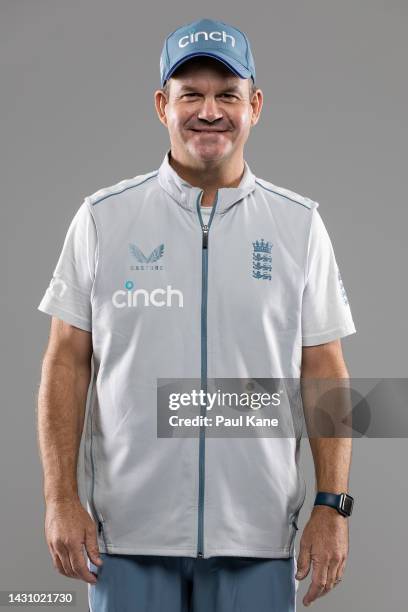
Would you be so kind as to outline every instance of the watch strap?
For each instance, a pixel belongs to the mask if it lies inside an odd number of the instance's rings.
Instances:
[[[317,492],[315,500],[314,505],[326,505],[334,508],[343,516],[350,516],[353,506],[354,501],[352,497],[344,493],[338,494],[327,492]],[[348,510],[345,508],[348,507]]]
[[[314,505],[327,505],[332,507],[337,508],[339,504],[341,495],[327,492],[318,492],[315,499]]]

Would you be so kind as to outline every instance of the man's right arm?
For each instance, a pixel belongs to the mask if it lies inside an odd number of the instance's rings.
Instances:
[[[85,580],[90,583],[96,583],[95,576],[88,569],[84,555],[84,547],[91,561],[98,566],[102,563],[99,556],[95,523],[80,502],[77,479],[78,456],[84,421],[87,395],[91,373],[92,341],[91,333],[73,326],[53,316],[49,341],[43,361],[38,401],[38,441],[44,476],[44,495],[46,508],[45,529],[46,538],[56,569],[64,575]]]

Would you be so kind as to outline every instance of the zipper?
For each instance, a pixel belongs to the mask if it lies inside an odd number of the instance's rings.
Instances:
[[[101,519],[99,513],[98,516],[98,534],[102,536],[106,550],[107,552],[108,548],[107,542],[106,538],[105,531],[103,524],[103,520]]]
[[[102,535],[106,550],[108,550],[105,532],[103,525],[103,519],[101,515],[98,511],[95,504],[94,494],[95,482],[95,465],[93,453],[93,397],[95,382],[93,378],[92,383],[90,399],[90,411],[88,419],[90,419],[90,447],[91,469],[92,474],[91,495],[91,503],[93,510],[94,516],[96,517],[98,534]]]
[[[298,529],[297,519],[295,519],[303,505],[305,500],[307,491],[306,484],[306,483],[303,477],[303,490],[301,502],[298,505],[295,511],[291,513],[290,518],[291,535],[291,539],[293,539],[294,535],[299,528]]]
[[[211,225],[215,211],[218,199],[218,190],[207,225],[203,223],[200,207],[200,203],[203,193],[203,189],[198,195],[196,203],[197,211],[202,231],[202,280],[201,303],[201,387],[206,395],[207,391],[207,306],[208,284],[208,243],[209,229]],[[199,442],[199,489],[198,512],[197,557],[204,558],[203,530],[204,526],[204,490],[205,468],[205,425],[200,425]],[[205,417],[206,408],[206,404],[200,406],[200,415]]]

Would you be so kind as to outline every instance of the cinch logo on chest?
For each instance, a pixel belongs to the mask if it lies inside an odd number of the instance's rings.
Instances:
[[[263,239],[253,241],[253,256],[252,263],[253,267],[252,276],[257,279],[271,280],[272,262],[272,257],[271,252],[273,244]]]
[[[184,302],[182,290],[174,289],[170,284],[164,288],[158,287],[149,291],[143,288],[134,289],[135,283],[131,280],[127,280],[124,284],[125,289],[119,289],[112,294],[111,300],[114,307],[120,309],[129,307],[133,308],[142,307],[149,307],[151,306],[159,308],[163,307],[172,308],[176,307],[183,308]]]

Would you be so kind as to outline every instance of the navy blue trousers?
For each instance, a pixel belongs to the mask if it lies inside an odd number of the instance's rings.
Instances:
[[[96,585],[88,585],[89,612],[295,612],[297,583],[295,579],[296,567],[295,558],[276,559],[247,557],[211,557],[207,559],[187,557],[144,555],[130,555],[100,553],[104,563],[100,568],[88,561],[89,570],[98,576]]]

